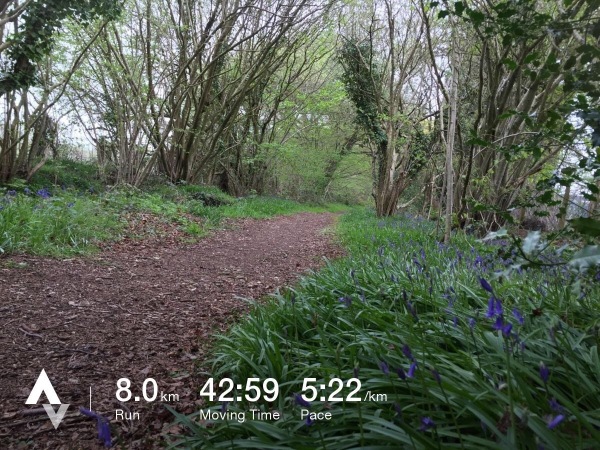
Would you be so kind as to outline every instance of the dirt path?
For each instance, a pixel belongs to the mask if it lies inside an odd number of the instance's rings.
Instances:
[[[321,231],[333,223],[334,215],[305,213],[262,221],[242,220],[232,230],[220,231],[197,243],[187,245],[170,241],[157,242],[131,241],[108,248],[93,258],[63,260],[27,257],[12,258],[11,265],[24,267],[7,268],[0,259],[0,448],[99,449],[94,421],[78,413],[79,406],[89,407],[89,391],[92,386],[92,408],[111,417],[113,431],[125,449],[156,448],[158,437],[172,418],[161,402],[130,401],[121,406],[115,397],[117,380],[123,377],[131,379],[133,395],[142,395],[141,388],[145,378],[155,378],[160,392],[179,395],[179,401],[169,403],[181,412],[192,413],[201,403],[196,394],[203,379],[197,368],[204,359],[210,337],[216,332],[223,330],[245,310],[247,304],[238,297],[258,298],[294,281],[302,271],[319,266],[323,256],[334,257],[340,252]],[[41,414],[24,415],[22,411],[40,407],[47,400],[43,395],[37,407],[24,404],[42,368],[46,371],[61,402],[71,404],[63,421],[55,431],[42,408]],[[115,409],[140,413],[140,420],[115,420]]]

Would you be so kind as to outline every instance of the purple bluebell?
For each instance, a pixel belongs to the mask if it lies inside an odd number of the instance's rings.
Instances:
[[[410,365],[407,375],[408,378],[414,378],[414,375],[417,368],[417,364],[414,362]]]
[[[103,445],[108,448],[112,446],[112,441],[110,431],[110,427],[109,422],[107,418],[90,410],[80,407],[79,411],[84,415],[96,419],[97,423],[98,439],[103,442]]]
[[[503,321],[502,316],[498,316],[495,322],[492,326],[493,329],[497,331],[498,330],[502,330],[504,326],[504,322]]]
[[[480,277],[479,280],[482,287],[484,289],[490,293],[493,293],[493,290],[490,284],[489,284],[487,280],[486,280],[482,277]]]
[[[500,299],[496,298],[495,299],[495,311],[494,311],[496,315],[502,315],[503,313],[503,308]]]
[[[397,403],[394,403],[393,407],[399,417],[403,416],[402,415],[402,410],[401,406]]]
[[[502,328],[502,331],[503,335],[507,337],[510,336],[512,329],[513,325],[509,322],[510,323],[506,323]]]
[[[310,414],[306,419],[305,421],[305,425],[309,427],[313,425],[314,423],[314,421],[310,418]]]
[[[398,376],[401,380],[405,380],[406,378],[406,374],[403,368],[401,367],[400,367],[396,369],[396,372]]]
[[[228,406],[229,402],[223,402],[221,406],[221,412],[226,412],[228,410]]]
[[[33,192],[27,187],[25,187],[23,191],[25,195],[29,195]]]
[[[294,394],[294,399],[296,404],[307,408],[311,406],[311,404],[307,401],[299,394]]]
[[[543,362],[540,363],[539,371],[540,377],[544,383],[545,384],[547,384],[549,377],[549,370]]]
[[[51,197],[51,195],[48,189],[44,188],[37,190],[37,195],[42,198],[46,199]]]
[[[495,314],[495,300],[493,296],[491,296],[488,301],[488,308],[485,317],[488,318],[493,318]]]
[[[73,207],[75,203],[73,202],[71,202],[67,204],[68,209],[69,208],[72,208]]]
[[[353,372],[354,378],[358,378],[359,374],[359,367],[354,367]]]
[[[13,197],[17,195],[17,194],[16,190],[9,190],[7,193],[8,196],[13,196]]]
[[[435,422],[429,417],[422,417],[421,420],[421,424],[419,428],[419,431],[426,431],[432,428],[435,428],[436,426]]]
[[[517,308],[513,308],[512,312],[513,314],[513,315],[520,325],[523,325],[524,323],[524,318],[520,312]]]
[[[439,373],[436,369],[432,369],[431,371],[432,375],[438,384],[441,384],[441,377]]]
[[[389,373],[389,368],[388,364],[384,361],[380,361],[379,366],[380,370],[386,375],[390,374]]]
[[[553,398],[549,400],[549,404],[552,410],[559,413],[563,413],[564,411],[564,409],[558,402],[555,398]]]
[[[468,324],[470,329],[473,330],[476,324],[476,320],[473,318],[469,318],[468,320]]]
[[[553,429],[557,427],[565,418],[564,414],[560,414],[556,416],[555,417],[551,416],[548,418],[548,422],[547,423],[548,429]]]

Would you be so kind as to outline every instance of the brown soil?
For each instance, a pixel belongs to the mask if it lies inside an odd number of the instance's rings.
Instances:
[[[133,228],[139,230],[141,224],[151,223],[153,229],[163,228],[161,238],[139,240],[127,239],[106,247],[95,257],[60,260],[25,256],[0,260],[0,448],[99,449],[95,421],[78,413],[79,407],[89,408],[89,391],[92,387],[92,410],[110,417],[115,447],[137,449],[161,447],[162,436],[181,431],[170,425],[174,418],[161,402],[130,401],[121,405],[116,398],[117,380],[124,377],[131,379],[133,396],[142,396],[142,383],[147,378],[155,378],[160,392],[179,395],[179,401],[168,403],[179,412],[190,413],[203,405],[197,392],[208,375],[201,373],[211,339],[215,333],[222,331],[249,308],[244,298],[258,298],[294,281],[305,270],[317,267],[325,257],[336,257],[341,253],[322,230],[334,223],[334,215],[304,213],[267,220],[241,220],[231,229],[219,231],[196,243],[183,243],[179,234],[147,217],[136,220]],[[45,369],[62,403],[71,404],[64,419],[56,431],[41,407],[47,400],[43,395],[37,406],[24,404],[41,370]],[[140,413],[140,420],[115,420],[115,409]]]

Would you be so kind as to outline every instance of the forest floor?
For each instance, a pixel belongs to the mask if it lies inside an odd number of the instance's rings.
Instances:
[[[162,229],[161,237],[124,240],[106,245],[94,256],[61,260],[23,255],[0,259],[0,448],[100,449],[95,421],[79,413],[79,407],[89,408],[91,387],[91,409],[111,419],[114,447],[132,449],[158,448],[164,435],[179,433],[165,404],[182,413],[191,413],[204,405],[198,394],[211,369],[204,363],[214,334],[223,331],[250,307],[244,298],[258,299],[280,287],[292,284],[302,272],[320,266],[324,257],[333,258],[342,254],[325,230],[334,223],[335,214],[303,213],[264,220],[245,219],[229,223],[227,228],[191,244],[174,227]],[[37,406],[24,404],[42,368],[46,371],[61,402],[70,405],[60,426],[55,430],[41,406],[47,401],[43,394]],[[155,379],[160,393],[157,400],[148,404],[142,396],[142,384],[147,377]],[[116,397],[119,378],[130,378],[133,397],[129,402],[119,402]],[[139,229],[161,227],[150,214],[131,222]],[[117,409],[140,414],[140,420],[114,420]],[[177,394],[178,401],[161,401],[162,394]],[[148,384],[148,394],[152,395],[152,384]]]

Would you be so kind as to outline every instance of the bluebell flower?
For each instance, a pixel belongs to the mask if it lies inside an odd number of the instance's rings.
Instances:
[[[426,431],[432,428],[435,428],[436,425],[434,421],[429,417],[422,417],[421,420],[421,426],[419,427],[419,431]]]
[[[407,374],[407,377],[412,378],[414,378],[414,375],[417,368],[417,364],[414,362],[410,364],[409,370]]]
[[[480,276],[479,280],[482,287],[483,288],[487,291],[491,293],[493,293],[493,290],[491,286],[488,282],[488,281],[481,277]]]
[[[397,403],[394,403],[394,410],[396,411],[397,415],[401,417],[402,415],[402,410],[401,406]]]
[[[82,414],[97,420],[98,439],[103,442],[104,446],[108,448],[112,446],[112,442],[109,422],[107,418],[90,410],[80,407],[80,411]]]
[[[524,323],[524,318],[517,308],[513,308],[512,312],[513,314],[513,315],[520,325],[523,325]]]
[[[399,378],[403,380],[407,379],[406,378],[406,374],[402,367],[400,367],[396,369],[396,372]]]
[[[37,195],[41,197],[42,198],[46,199],[51,197],[51,195],[48,189],[44,188],[37,190]]]
[[[563,413],[564,411],[564,409],[558,402],[555,398],[553,398],[549,400],[549,404],[552,410],[559,413]]]
[[[310,415],[306,418],[305,423],[305,425],[310,427],[311,426],[315,423],[314,422],[310,417]]]
[[[300,394],[294,394],[294,399],[296,404],[307,408],[311,406],[309,402],[304,399]]]
[[[548,429],[553,429],[557,427],[565,418],[564,414],[560,414],[556,416],[555,417],[551,416],[548,418],[548,422],[547,423]]]
[[[491,296],[488,301],[488,308],[485,316],[486,318],[490,318],[494,317],[495,313],[495,300],[493,296]]]
[[[9,190],[7,193],[8,196],[13,196],[13,197],[17,195],[17,194],[16,190]]]
[[[29,195],[33,192],[27,187],[25,187],[23,192],[24,192],[25,195]]]
[[[439,373],[436,369],[432,369],[431,371],[432,375],[438,384],[441,384],[441,377]]]
[[[72,208],[74,206],[74,202],[71,202],[67,204],[68,209],[69,208]]]
[[[476,320],[473,318],[469,318],[468,321],[469,329],[470,327],[471,331],[473,330],[476,324]]]
[[[358,378],[359,374],[359,367],[354,367],[353,372],[354,378]]]
[[[499,331],[497,330],[502,330],[504,326],[504,322],[503,321],[502,316],[498,316],[495,322],[492,327],[494,330]]]
[[[512,324],[510,323],[508,323],[502,327],[502,331],[503,335],[507,337],[511,335],[510,334],[512,330]]]
[[[221,412],[226,412],[228,409],[228,403],[230,402],[223,402],[221,406]]]
[[[380,370],[386,375],[390,374],[389,373],[389,368],[388,364],[384,361],[380,361],[379,366]]]

